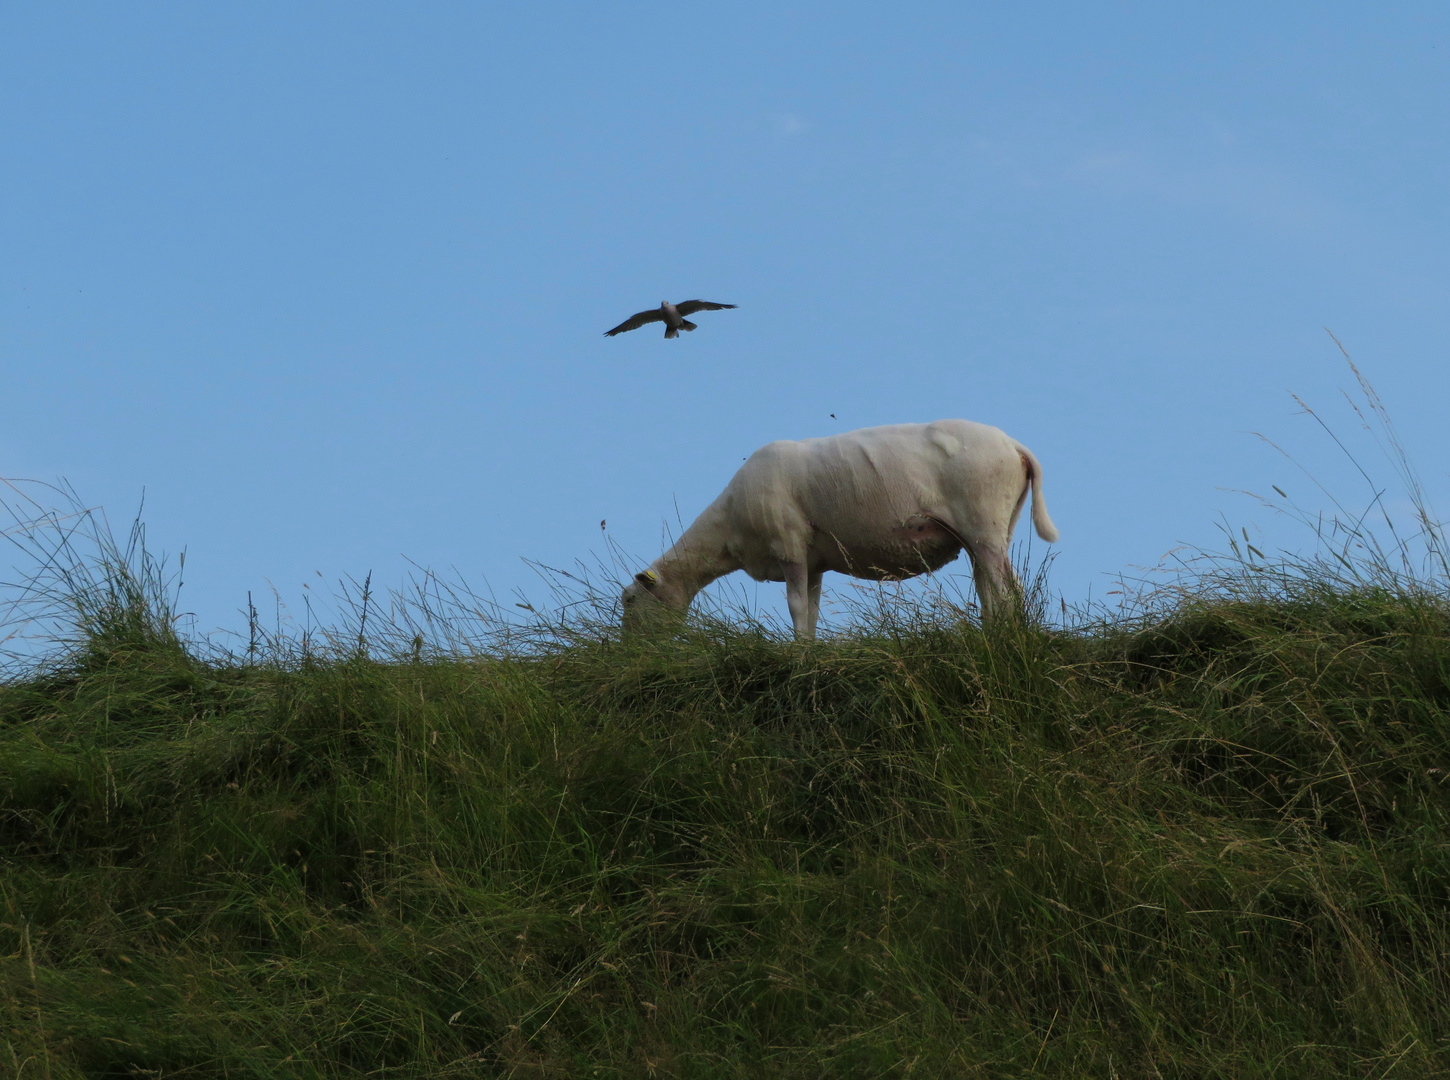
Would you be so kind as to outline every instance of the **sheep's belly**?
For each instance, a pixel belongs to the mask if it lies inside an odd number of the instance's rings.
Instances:
[[[919,518],[879,535],[842,541],[823,533],[817,533],[815,552],[820,567],[864,579],[879,580],[908,578],[939,569],[957,557],[962,549],[960,541],[934,520]]]

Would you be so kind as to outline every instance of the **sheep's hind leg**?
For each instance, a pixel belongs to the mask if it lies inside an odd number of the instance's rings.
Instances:
[[[968,545],[968,553],[972,563],[974,578],[984,621],[1006,614],[1010,614],[1020,602],[1021,589],[1012,567],[1008,550],[1004,547],[980,545]]]

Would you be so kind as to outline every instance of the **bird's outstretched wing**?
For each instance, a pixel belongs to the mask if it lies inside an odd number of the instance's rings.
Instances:
[[[614,328],[605,332],[605,336],[612,336],[639,328],[652,322],[664,320],[663,313],[658,309],[652,309],[635,314]]]
[[[711,302],[696,299],[683,302],[676,305],[677,310],[681,316],[687,316],[700,311],[711,310],[717,310],[734,308],[738,305]]]

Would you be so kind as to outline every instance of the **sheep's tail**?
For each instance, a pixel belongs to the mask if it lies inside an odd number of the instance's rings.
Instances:
[[[1032,521],[1038,536],[1049,543],[1056,542],[1059,538],[1058,531],[1049,516],[1042,493],[1042,467],[1031,451],[1018,442],[1016,447],[1025,465],[1032,495]]]

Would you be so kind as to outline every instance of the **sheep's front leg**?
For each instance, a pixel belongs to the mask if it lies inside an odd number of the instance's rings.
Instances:
[[[812,571],[808,576],[808,635],[811,640],[815,638],[819,612],[822,585],[823,571]]]
[[[814,636],[814,625],[811,578],[804,563],[789,563],[785,569],[788,606],[792,619],[795,636],[799,640],[811,640]],[[819,576],[815,577],[817,596],[819,585]]]

